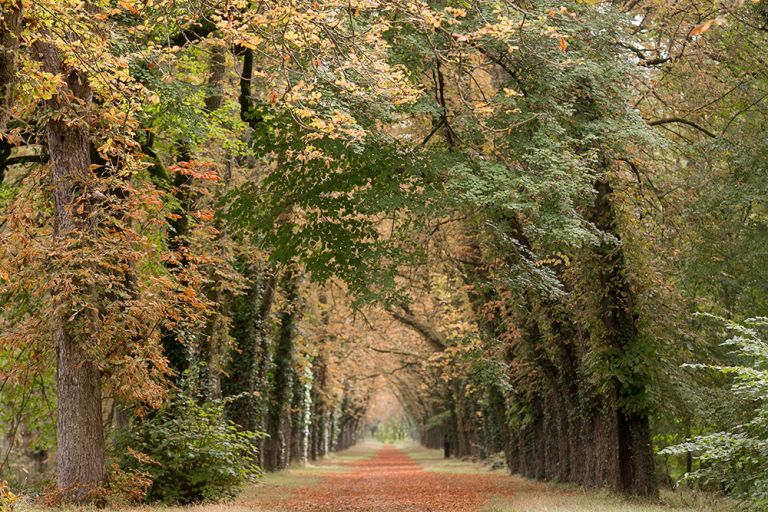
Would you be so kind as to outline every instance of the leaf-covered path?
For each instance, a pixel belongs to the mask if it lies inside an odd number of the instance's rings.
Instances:
[[[505,470],[494,470],[454,459],[444,461],[440,452],[411,445],[400,446],[364,444],[337,455],[322,463],[266,476],[265,481],[251,488],[227,508],[227,512],[503,512],[676,512],[710,512],[723,510],[722,504],[681,501],[670,496],[661,504],[628,503],[604,492],[578,490],[574,488],[544,484],[509,475]],[[201,512],[222,512],[216,507],[205,507]]]
[[[294,496],[275,505],[283,510],[312,512],[371,511],[433,512],[476,511],[489,502],[494,496],[505,495],[513,492],[512,482],[502,474],[460,474],[427,472],[418,463],[399,448],[392,446],[387,446],[378,450],[374,458],[352,463],[347,471],[330,476],[322,485],[304,488]]]

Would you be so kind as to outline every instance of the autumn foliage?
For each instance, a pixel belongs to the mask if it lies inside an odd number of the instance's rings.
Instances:
[[[228,498],[261,472],[319,459],[385,427],[453,456],[504,461],[511,472],[655,499],[660,487],[707,469],[709,433],[733,432],[757,420],[754,410],[725,376],[693,372],[691,368],[749,368],[751,355],[721,346],[722,328],[702,320],[701,312],[737,322],[768,315],[765,264],[766,231],[765,62],[767,11],[764,2],[624,1],[382,1],[0,0],[0,427],[0,476],[30,490],[55,477],[51,500],[127,503],[145,499],[187,503]],[[728,479],[714,470],[696,484],[711,492]],[[751,503],[757,484],[737,489]],[[735,399],[736,413],[711,405]],[[0,507],[13,496],[0,486]],[[402,463],[395,451],[379,455]]]

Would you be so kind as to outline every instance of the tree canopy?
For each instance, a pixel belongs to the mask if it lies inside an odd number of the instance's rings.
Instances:
[[[0,477],[32,490],[56,474],[50,502],[126,503],[147,500],[188,503],[229,497],[262,470],[274,471],[351,446],[366,433],[412,437],[453,457],[503,458],[510,472],[655,499],[660,488],[678,483],[737,497],[757,510],[765,506],[765,318],[768,314],[766,163],[768,5],[763,1],[623,0],[313,0],[0,0],[0,427]]]

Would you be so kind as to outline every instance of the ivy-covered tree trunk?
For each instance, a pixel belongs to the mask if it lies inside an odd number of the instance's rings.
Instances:
[[[296,271],[290,268],[283,277],[282,287],[285,298],[285,305],[279,316],[279,327],[272,368],[272,379],[269,398],[269,410],[267,422],[267,432],[268,436],[264,448],[264,465],[267,470],[274,471],[285,467],[287,456],[290,451],[290,439],[291,417],[290,408],[293,395],[292,379],[294,371],[294,343],[296,316],[298,312],[298,285]]]
[[[656,496],[658,492],[655,478],[649,414],[645,387],[649,378],[649,361],[644,358],[645,351],[638,337],[637,314],[633,300],[633,293],[628,280],[625,256],[616,222],[616,216],[611,202],[613,190],[607,178],[602,178],[596,182],[596,193],[592,221],[604,234],[594,254],[596,276],[599,289],[595,291],[599,308],[596,313],[600,321],[603,348],[607,354],[605,363],[611,366],[606,372],[611,375],[612,396],[607,397],[613,431],[610,436],[616,443],[615,453],[617,469],[612,486],[618,491],[629,495]]]
[[[313,378],[311,396],[312,410],[310,430],[310,437],[309,456],[310,460],[317,460],[323,457],[326,453],[326,441],[327,414],[325,400],[325,395],[327,383],[327,372],[325,355],[321,352],[314,361],[313,368]]]
[[[189,212],[192,206],[192,195],[190,189],[191,177],[178,171],[173,177],[171,188],[174,198],[172,216],[169,220],[168,246],[175,256],[176,261],[169,260],[167,265],[170,271],[178,273],[183,272],[189,263],[189,258],[187,238],[190,228],[190,216]],[[176,330],[163,327],[162,345],[170,366],[175,372],[177,380],[190,367],[189,347],[181,337],[180,333]],[[178,158],[179,162],[187,162],[192,159],[188,149],[183,143],[180,148],[180,154]],[[182,285],[187,284],[182,276],[179,281]]]
[[[171,270],[180,274],[182,284],[186,281],[183,276],[184,271],[190,267],[189,238],[193,226],[191,214],[198,196],[193,187],[194,181],[190,173],[179,170],[173,176],[173,182],[163,184],[169,186],[173,196],[173,214],[169,220],[168,246],[176,256],[176,261],[169,264]],[[206,327],[205,338],[200,346],[200,362],[206,363],[201,379],[209,396],[221,397],[221,375],[224,357],[221,338],[224,331],[219,313],[223,307],[224,295],[220,289],[217,277],[214,273],[210,279],[211,283],[206,291],[210,299],[214,301],[218,310],[211,318]],[[204,101],[204,111],[210,115],[222,107],[224,96],[223,90],[226,73],[226,50],[220,46],[215,46],[211,51],[209,64],[208,89]],[[187,345],[177,331],[165,330],[162,341],[165,353],[177,375],[188,369],[191,362]],[[177,140],[178,152],[176,159],[179,167],[192,165],[194,158],[188,139]]]
[[[54,312],[52,317],[56,347],[56,381],[58,401],[57,442],[57,478],[60,491],[76,500],[86,499],[90,490],[103,484],[105,480],[105,452],[99,367],[88,357],[87,350],[93,333],[83,327],[81,318],[91,313],[81,311],[70,302],[79,294],[92,295],[90,285],[81,281],[74,281],[75,290],[54,290]],[[64,74],[67,88],[48,102],[54,114],[46,124],[47,145],[51,160],[51,178],[53,193],[54,237],[60,245],[60,251],[72,250],[70,240],[88,236],[91,208],[88,204],[88,183],[90,179],[89,128],[81,121],[69,121],[70,110],[76,108],[74,102],[68,99],[69,94],[81,105],[87,106],[91,100],[92,93],[86,78],[75,70],[65,67],[58,50],[50,43],[39,43],[34,46],[42,61],[43,71],[54,74]],[[68,260],[60,262],[65,271],[78,263],[69,254],[64,256]],[[69,274],[64,279],[80,279]]]
[[[312,372],[313,376],[311,394],[312,412],[311,416],[309,456],[310,460],[317,460],[325,456],[328,450],[329,431],[328,391],[328,357],[326,353],[326,343],[332,344],[335,339],[335,335],[329,334],[318,347],[318,352],[312,364]],[[320,293],[318,301],[322,307],[321,317],[324,328],[328,330],[330,323],[330,311],[328,305],[328,299],[325,293]]]
[[[307,375],[295,370],[293,373],[293,394],[290,412],[291,416],[291,450],[288,462],[293,462],[304,463],[307,461],[309,436],[308,431],[309,426],[308,421],[308,415],[312,412],[311,394],[307,392],[311,383],[305,382]]]
[[[459,381],[454,382],[453,399],[456,421],[456,456],[463,457],[470,455],[468,424],[466,424],[467,416],[465,409],[463,390],[463,383]]]
[[[234,349],[235,355],[229,359],[227,372],[222,381],[222,389],[225,397],[239,397],[227,405],[227,415],[240,429],[250,431],[264,431],[267,412],[268,370],[270,362],[269,316],[273,306],[275,281],[273,274],[254,267],[250,267],[242,273],[251,279],[251,284],[246,294],[235,299],[233,305],[234,313],[232,335],[235,345]]]

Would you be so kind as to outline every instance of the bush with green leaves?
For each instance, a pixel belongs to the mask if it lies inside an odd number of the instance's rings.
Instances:
[[[167,405],[118,433],[116,437],[114,458],[124,471],[140,472],[151,478],[152,484],[146,497],[148,501],[185,504],[226,499],[233,497],[245,483],[257,477],[260,473],[254,448],[258,433],[238,431],[224,416],[224,400],[201,403],[183,392],[172,398]]]
[[[743,407],[754,411],[746,421],[737,422],[730,429],[696,437],[684,443],[664,449],[661,454],[681,455],[691,451],[698,462],[698,469],[684,476],[683,481],[697,482],[703,485],[725,490],[729,495],[742,500],[747,509],[768,510],[768,399],[768,344],[765,340],[768,332],[768,318],[760,317],[737,323],[723,320],[731,336],[722,344],[731,350],[735,361],[728,365],[685,365],[689,367],[718,372],[730,380],[730,391],[733,396],[733,410]]]

